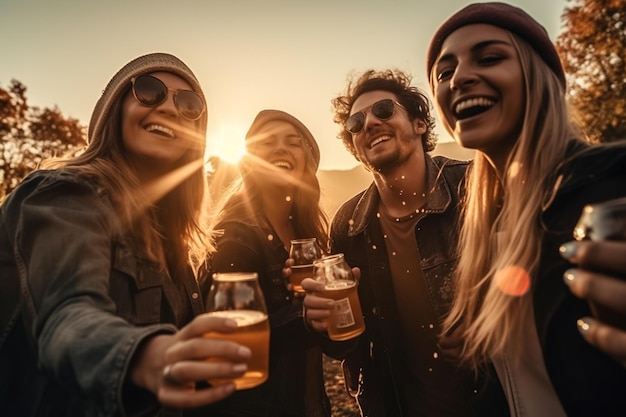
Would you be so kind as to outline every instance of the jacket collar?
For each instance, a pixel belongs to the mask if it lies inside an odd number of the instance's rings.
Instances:
[[[440,213],[445,211],[451,203],[451,194],[447,183],[443,175],[443,166],[439,166],[435,160],[425,153],[427,184],[428,194],[423,212],[426,213]],[[364,231],[365,228],[377,212],[380,199],[379,191],[373,181],[368,188],[364,191],[356,205],[352,215],[348,233],[348,237],[353,237]]]

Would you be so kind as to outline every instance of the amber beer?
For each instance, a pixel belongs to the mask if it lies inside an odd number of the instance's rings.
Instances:
[[[344,259],[344,255],[340,253],[322,257],[314,262],[314,280],[324,283],[325,289],[319,294],[321,297],[333,299],[335,302],[328,321],[328,335],[330,339],[338,341],[348,340],[357,336],[364,332],[365,326],[357,290],[357,284],[350,267]]]
[[[301,284],[304,279],[313,277],[313,265],[311,264],[309,265],[295,265],[291,266],[290,282],[293,288],[294,292],[298,292],[303,293],[305,292]]]
[[[236,321],[238,325],[238,329],[231,333],[207,332],[205,336],[213,339],[217,339],[233,341],[250,348],[252,352],[251,358],[248,364],[248,370],[243,376],[234,380],[237,390],[252,388],[261,384],[266,381],[268,377],[269,357],[269,347],[270,329],[267,315],[261,311],[243,310],[228,310],[207,313],[212,316],[232,319]],[[220,385],[231,380],[216,379],[207,381],[213,385]],[[212,358],[211,360],[219,361],[219,358]]]
[[[258,281],[258,274],[254,272],[213,273],[211,286],[207,299],[207,314],[212,316],[233,319],[237,324],[237,330],[230,333],[207,332],[204,336],[219,339],[233,341],[250,348],[252,353],[247,372],[241,377],[234,380],[235,385],[237,390],[255,387],[266,381],[268,377],[269,349],[270,328],[263,294]],[[207,381],[213,384],[218,384],[228,382],[233,379],[215,379]],[[209,361],[220,361],[220,357],[208,358]]]
[[[358,298],[357,285],[355,281],[348,281],[340,280],[326,284],[325,289],[320,295],[323,297],[335,300],[335,304],[328,322],[328,334],[330,339],[338,341],[342,341],[350,339],[359,335],[365,330],[365,325],[359,300]]]

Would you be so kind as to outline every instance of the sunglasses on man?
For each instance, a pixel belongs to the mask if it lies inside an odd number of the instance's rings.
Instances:
[[[150,107],[155,107],[165,102],[168,96],[169,91],[173,91],[174,95],[174,103],[177,110],[180,115],[187,120],[194,121],[200,118],[205,110],[204,102],[200,95],[195,92],[190,90],[180,89],[176,90],[168,88],[162,80],[150,75],[142,75],[132,79],[132,91],[134,96],[142,105]]]
[[[345,129],[352,134],[359,134],[363,129],[365,124],[366,116],[365,111],[371,108],[371,113],[377,118],[382,121],[390,119],[395,114],[395,106],[398,106],[406,110],[404,106],[396,101],[391,99],[383,99],[376,102],[362,110],[348,117],[345,123]]]

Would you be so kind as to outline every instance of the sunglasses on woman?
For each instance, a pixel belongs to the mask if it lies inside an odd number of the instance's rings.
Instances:
[[[164,82],[154,76],[148,75],[142,75],[132,79],[132,91],[134,96],[142,105],[150,107],[155,107],[165,102],[168,96],[169,91],[173,91],[174,95],[174,104],[179,114],[184,118],[193,121],[199,119],[202,115],[205,109],[204,102],[200,95],[193,91],[181,89],[176,90],[168,88]]]
[[[404,106],[396,101],[391,99],[383,99],[360,111],[348,117],[345,123],[345,129],[352,134],[359,134],[363,129],[365,124],[366,116],[365,110],[371,107],[371,113],[380,120],[387,120],[393,116],[395,112],[395,106],[398,106],[406,110]]]

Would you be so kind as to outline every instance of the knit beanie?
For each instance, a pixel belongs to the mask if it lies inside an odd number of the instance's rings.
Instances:
[[[145,74],[162,71],[174,74],[185,80],[191,87],[193,91],[199,94],[206,106],[206,101],[200,85],[197,79],[189,67],[175,56],[165,53],[151,53],[134,59],[121,68],[113,77],[109,82],[103,91],[93,110],[88,130],[88,140],[101,135],[106,121],[115,116],[110,113],[113,106],[117,101],[122,99],[122,94],[129,90],[132,78]],[[205,134],[207,125],[207,113],[205,110],[200,119],[201,132]]]
[[[313,136],[307,127],[295,117],[285,112],[278,110],[263,110],[258,113],[253,122],[246,135],[246,140],[248,140],[262,131],[262,127],[269,122],[274,121],[283,121],[288,123],[295,127],[300,133],[303,138],[310,149],[315,165],[316,170],[318,169],[320,158],[320,153],[318,145]]]
[[[474,3],[467,6],[457,12],[445,21],[437,30],[431,40],[427,55],[427,74],[429,78],[436,59],[446,38],[454,31],[464,26],[472,24],[488,24],[496,26],[516,34],[528,42],[556,75],[565,89],[566,83],[565,74],[559,57],[555,47],[549,37],[545,28],[520,8],[501,2],[489,2],[487,3]]]

